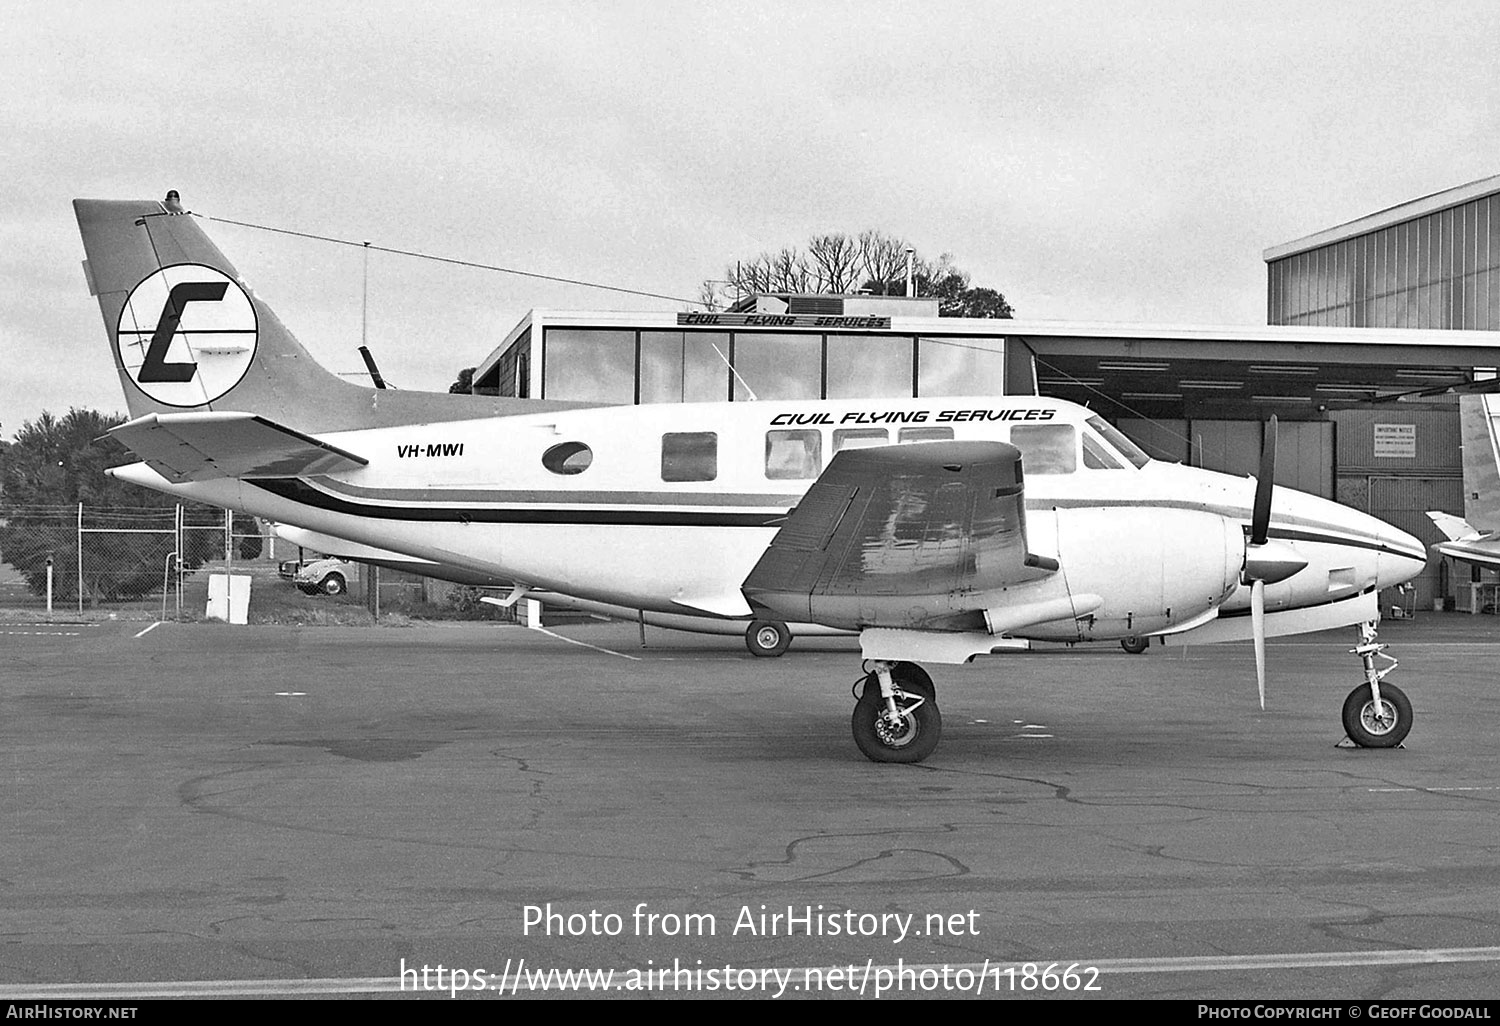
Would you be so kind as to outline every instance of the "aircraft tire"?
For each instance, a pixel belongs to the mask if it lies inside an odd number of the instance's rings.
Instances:
[[[755,620],[748,627],[745,634],[746,645],[751,654],[758,657],[769,658],[780,657],[789,647],[793,637],[786,623],[778,621]]]
[[[1126,652],[1132,654],[1140,654],[1146,651],[1149,646],[1149,638],[1138,636],[1130,636],[1120,640],[1120,646]]]
[[[325,595],[334,596],[343,594],[347,587],[345,579],[341,574],[331,573],[322,581],[321,590]]]
[[[1349,738],[1360,747],[1389,748],[1398,746],[1408,734],[1413,720],[1412,707],[1406,695],[1395,685],[1381,683],[1380,690],[1382,704],[1385,708],[1385,718],[1377,719],[1374,714],[1374,705],[1368,684],[1361,684],[1350,693],[1344,703],[1342,713],[1343,724]]]
[[[941,738],[942,722],[932,685],[926,674],[913,664],[901,663],[892,672],[901,688],[919,694],[925,701],[905,713],[902,728],[893,734],[883,719],[884,703],[881,697],[878,679],[874,673],[867,675],[851,718],[851,725],[856,745],[867,758],[878,763],[917,763],[928,757],[936,748]],[[904,670],[915,670],[922,677],[901,679]],[[910,704],[908,700],[900,703],[904,708]]]

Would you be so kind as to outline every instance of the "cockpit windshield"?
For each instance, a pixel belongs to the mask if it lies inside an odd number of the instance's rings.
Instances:
[[[1086,425],[1103,438],[1104,442],[1137,468],[1145,466],[1151,459],[1148,455],[1122,433],[1101,417],[1095,415],[1087,418]]]

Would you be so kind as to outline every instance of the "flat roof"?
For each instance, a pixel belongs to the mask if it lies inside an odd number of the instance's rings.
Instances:
[[[1496,193],[1500,193],[1500,174],[1402,203],[1320,232],[1266,249],[1262,258],[1269,263],[1303,252],[1346,240]]]
[[[1472,330],[1317,327],[1290,325],[1202,325],[892,316],[889,329],[859,329],[856,334],[890,334],[1003,336],[1053,342],[1047,349],[1064,349],[1075,354],[1156,356],[1191,352],[1205,358],[1265,358],[1359,362],[1373,359],[1401,360],[1396,350],[1405,349],[1408,359],[1432,359],[1436,362],[1491,366],[1500,362],[1500,332]],[[675,311],[578,311],[533,309],[475,369],[476,380],[493,369],[508,346],[524,330],[533,326],[639,330],[840,333],[840,329],[775,327],[698,328],[679,324]]]

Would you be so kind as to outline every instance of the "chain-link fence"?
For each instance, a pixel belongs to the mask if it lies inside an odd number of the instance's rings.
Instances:
[[[296,566],[319,557],[275,537],[268,524],[253,517],[205,507],[108,508],[71,506],[0,507],[0,609],[83,613],[90,610],[125,610],[167,618],[202,614],[207,598],[210,573],[251,574],[256,592],[274,596],[284,589],[287,599],[271,599],[272,613],[262,606],[261,616],[285,617],[288,622],[336,622],[363,607],[372,615],[397,614],[424,619],[514,620],[514,611],[478,602],[482,594],[505,594],[506,588],[473,588],[390,569],[352,563],[340,564],[341,587],[336,591],[313,588],[308,599],[297,596],[290,577]],[[278,559],[289,563],[285,573],[278,573]]]
[[[148,508],[78,506],[5,507],[0,524],[0,606],[46,610],[107,608],[158,606],[161,615],[181,616],[184,580],[198,573],[242,569],[259,564],[273,566],[274,544],[263,522],[217,510],[179,506]]]

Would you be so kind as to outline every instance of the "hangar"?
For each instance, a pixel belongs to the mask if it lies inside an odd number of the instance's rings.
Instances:
[[[618,403],[729,401],[1041,392],[1085,404],[1103,413],[1152,455],[1229,472],[1253,473],[1258,465],[1262,422],[1273,413],[1280,419],[1277,482],[1354,505],[1432,543],[1440,539],[1425,510],[1463,510],[1457,415],[1449,389],[1493,374],[1500,358],[1500,186],[1499,176],[1400,205],[1268,250],[1268,321],[1266,326],[1177,326],[937,317],[937,300],[859,295],[758,295],[721,312],[618,312],[531,310],[474,371],[474,392]],[[1470,595],[1436,556],[1409,596],[1416,607]]]

